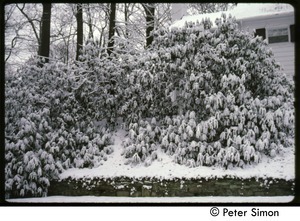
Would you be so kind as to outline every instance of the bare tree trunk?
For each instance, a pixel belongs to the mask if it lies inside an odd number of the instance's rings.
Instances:
[[[152,33],[154,29],[154,24],[155,8],[155,4],[151,3],[152,4],[142,4],[144,8],[146,15],[146,47],[149,47],[153,41],[153,35]]]
[[[129,4],[124,3],[124,11],[125,25],[125,36],[128,40],[128,32],[127,28],[128,22],[128,6]]]
[[[112,53],[114,44],[115,25],[116,6],[116,4],[115,3],[111,3],[110,8],[109,25],[109,34],[108,47],[107,52],[109,56]]]
[[[77,42],[76,57],[77,62],[81,53],[83,42],[83,21],[82,8],[82,4],[77,4],[77,11],[76,15],[77,25]]]
[[[94,38],[93,34],[92,19],[90,10],[90,6],[91,5],[87,4],[87,9],[88,21],[89,33],[88,37],[89,35],[89,39],[93,39]]]
[[[48,63],[49,61],[50,43],[50,32],[51,14],[51,3],[42,3],[43,7],[42,24],[40,36],[40,40],[39,51],[38,55],[43,58],[44,58],[44,62],[42,62],[40,60],[40,64],[39,64],[42,68],[43,64],[44,63]]]

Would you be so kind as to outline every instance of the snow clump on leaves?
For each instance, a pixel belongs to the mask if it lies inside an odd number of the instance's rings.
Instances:
[[[261,37],[239,30],[234,18],[224,16],[216,22],[217,28],[212,30],[210,22],[203,21],[199,24],[188,24],[181,29],[163,30],[157,30],[154,34],[154,41],[151,48],[143,54],[129,76],[135,80],[126,82],[128,94],[126,104],[135,104],[130,110],[129,117],[137,123],[140,119],[155,117],[160,120],[159,125],[160,135],[151,142],[173,157],[175,162],[186,165],[190,167],[199,166],[243,167],[248,164],[258,164],[263,156],[273,158],[284,148],[293,148],[294,128],[294,114],[293,97],[294,87],[282,72],[266,42]],[[148,143],[143,132],[142,139],[137,142]]]

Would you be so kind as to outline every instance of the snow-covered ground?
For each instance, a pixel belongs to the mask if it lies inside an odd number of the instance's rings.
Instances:
[[[61,180],[68,177],[77,178],[91,178],[95,177],[110,178],[118,176],[124,176],[136,178],[149,177],[154,177],[163,179],[184,178],[203,178],[231,176],[241,178],[278,178],[287,180],[291,180],[295,179],[295,163],[294,148],[288,148],[280,155],[272,159],[265,157],[262,158],[262,162],[257,165],[251,165],[244,168],[236,168],[229,170],[216,167],[202,167],[190,168],[186,166],[175,164],[171,157],[162,152],[159,155],[161,160],[156,160],[150,166],[146,167],[142,165],[133,167],[129,165],[124,165],[125,159],[121,154],[123,147],[121,145],[126,136],[126,130],[118,130],[113,137],[114,141],[113,147],[114,152],[108,156],[107,161],[104,161],[102,165],[96,168],[90,169],[71,169],[67,170],[60,175]],[[292,201],[295,196],[257,197],[185,197],[121,197],[75,196],[49,196],[51,197],[33,198],[8,199],[7,202],[18,203],[144,203],[231,203],[287,203]]]
[[[261,163],[254,165],[250,165],[245,168],[236,168],[228,170],[217,167],[203,167],[190,168],[186,166],[176,164],[172,161],[172,157],[162,152],[158,154],[160,159],[153,162],[150,166],[146,167],[142,165],[137,166],[125,165],[125,158],[121,155],[123,147],[122,142],[126,136],[126,130],[118,130],[113,137],[114,141],[113,147],[114,152],[108,156],[107,161],[103,161],[103,165],[92,169],[70,169],[63,172],[60,176],[61,180],[68,177],[77,178],[92,178],[96,177],[107,178],[122,176],[137,178],[148,177],[154,177],[162,179],[185,178],[203,178],[231,176],[241,178],[273,178],[291,180],[295,179],[295,163],[294,148],[287,148],[282,154],[270,159],[264,156]],[[19,203],[96,203],[184,203],[255,203],[287,203],[292,201],[294,197],[290,196],[262,197],[109,197],[87,196],[49,196],[51,197],[33,198],[7,199],[8,202]]]
[[[19,203],[80,203],[259,203],[287,203],[292,201],[294,197],[292,196],[263,197],[107,197],[85,196],[49,196],[51,197],[34,198],[12,199],[7,200],[8,202]]]
[[[149,177],[154,177],[163,179],[184,178],[205,178],[216,177],[221,178],[225,176],[229,176],[241,178],[272,178],[289,180],[293,180],[295,177],[295,161],[294,148],[286,148],[281,155],[279,155],[272,159],[268,158],[265,156],[262,157],[262,162],[256,165],[248,165],[245,169],[237,168],[225,170],[225,169],[217,167],[205,167],[205,166],[193,168],[173,163],[171,155],[169,156],[162,152],[158,154],[160,159],[153,162],[150,166],[146,167],[143,165],[134,166],[124,164],[125,158],[121,155],[123,147],[121,146],[122,142],[125,138],[126,134],[125,130],[120,130],[113,136],[114,142],[113,146],[114,152],[108,156],[107,161],[104,161],[102,165],[96,168],[90,169],[87,168],[83,169],[71,169],[67,170],[60,175],[61,180],[68,177],[77,178],[92,178],[97,177],[108,178],[124,176],[136,178]]]

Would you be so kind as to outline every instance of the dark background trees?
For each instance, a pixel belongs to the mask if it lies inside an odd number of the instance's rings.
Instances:
[[[107,51],[109,55],[112,53],[114,44],[115,26],[116,26],[115,20],[116,18],[116,3],[112,3],[110,4],[109,19],[109,29],[108,40]]]
[[[45,3],[41,4],[9,4],[5,6],[5,55],[6,67],[15,69],[32,57],[37,55],[42,58],[44,62],[48,62],[50,56],[52,60],[69,63],[79,59],[80,52],[88,40],[94,42],[94,44],[101,48],[109,54],[121,43],[127,47],[126,52],[129,49],[141,51],[150,46],[153,41],[153,32],[162,27],[167,28],[172,22],[172,9],[174,4],[163,3],[159,4],[149,3],[108,3],[54,4]],[[214,4],[186,4],[186,13],[202,13],[228,9],[235,5],[223,4]]]
[[[51,15],[51,3],[42,3],[43,7],[43,13],[42,17],[40,39],[39,50],[38,54],[42,59],[42,61],[40,63],[40,65],[49,61],[50,43],[50,33]]]
[[[77,4],[77,11],[76,15],[77,25],[77,42],[76,57],[77,62],[79,59],[80,54],[82,49],[83,41],[83,19],[82,8],[82,4]]]
[[[152,4],[142,4],[143,7],[145,11],[146,17],[146,47],[149,47],[151,44],[153,40],[153,36],[152,33],[155,27],[154,28],[155,10],[155,4],[151,3]]]

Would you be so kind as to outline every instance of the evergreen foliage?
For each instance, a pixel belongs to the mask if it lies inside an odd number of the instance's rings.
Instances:
[[[5,114],[5,177],[5,189],[8,197],[25,196],[43,196],[47,194],[47,188],[51,179],[57,178],[60,172],[71,167],[93,167],[100,164],[106,158],[106,154],[110,154],[112,152],[111,148],[107,147],[110,143],[110,135],[106,129],[99,129],[95,127],[91,118],[75,98],[74,88],[83,82],[76,82],[74,78],[64,64],[45,64],[43,68],[39,68],[35,65],[29,65],[22,70],[21,73],[6,79],[5,90],[5,105],[6,109]]]
[[[216,21],[217,28],[212,28],[212,24],[208,19],[196,24],[188,23],[184,28],[169,30],[161,29],[155,31],[152,45],[142,52],[131,50],[122,39],[116,38],[114,51],[109,57],[106,51],[90,41],[84,46],[78,62],[69,66],[59,63],[49,63],[39,68],[36,61],[26,66],[16,74],[7,76],[5,86],[5,186],[7,197],[28,196],[45,196],[51,180],[56,178],[63,170],[74,167],[78,168],[99,166],[113,150],[110,146],[111,142],[111,133],[106,129],[97,127],[93,121],[107,121],[109,127],[117,126],[117,118],[122,118],[128,130],[128,137],[123,143],[123,154],[127,164],[148,166],[155,160],[159,159],[161,151],[173,158],[174,162],[190,167],[207,166],[217,166],[225,168],[240,167],[259,163],[263,156],[273,158],[285,148],[293,147],[294,129],[294,87],[280,71],[271,51],[260,37],[239,30],[233,18],[224,16]]]
[[[263,154],[273,158],[284,148],[293,145],[287,137],[294,137],[293,86],[279,70],[279,65],[275,62],[272,52],[261,38],[239,30],[233,18],[226,18],[224,14],[221,19],[216,20],[217,28],[213,29],[210,22],[206,20],[196,24],[188,24],[182,29],[174,29],[170,31],[160,30],[155,33],[156,37],[151,49],[141,58],[126,83],[130,88],[128,94],[132,95],[122,109],[131,109],[127,116],[136,116],[136,118],[158,117],[160,127],[156,130],[161,132],[159,138],[153,141],[154,146],[159,145],[167,153],[174,156],[175,162],[193,167],[218,165],[227,168],[259,162]],[[143,142],[147,143],[150,132],[146,128],[155,126],[140,124],[134,127],[141,129],[135,132],[136,136],[141,136],[141,131],[147,131],[147,136],[142,132],[144,140],[132,136],[133,146],[137,147]],[[137,152],[132,151],[132,144],[125,149],[125,156],[131,156],[131,153],[138,153],[143,163],[142,153],[138,148]]]

